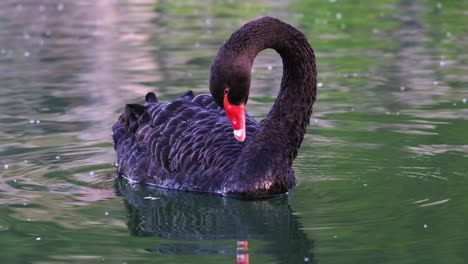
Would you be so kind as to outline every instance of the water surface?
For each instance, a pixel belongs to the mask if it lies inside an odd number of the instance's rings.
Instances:
[[[141,0],[101,1],[3,0],[0,5],[0,255],[3,263],[232,263],[248,256],[251,263],[465,263],[468,259],[467,196],[468,184],[468,75],[467,2],[463,1],[324,1],[259,1],[252,3],[237,1],[157,1]],[[274,16],[294,24],[307,35],[316,53],[319,72],[319,91],[310,126],[294,165],[299,184],[290,196],[265,201],[242,201],[212,196],[163,191],[115,179],[114,154],[109,129],[126,103],[142,102],[146,92],[153,91],[163,100],[171,100],[190,89],[197,93],[207,93],[209,69],[217,50],[233,31],[246,22],[264,15]],[[276,96],[281,78],[281,60],[274,51],[264,51],[255,61],[251,96],[247,110],[260,119],[265,116]]]

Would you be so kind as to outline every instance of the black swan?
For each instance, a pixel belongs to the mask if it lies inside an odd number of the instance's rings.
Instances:
[[[145,105],[133,104],[126,105],[125,110],[113,127],[114,146],[117,153],[118,174],[134,181],[166,188],[187,191],[216,193],[228,196],[247,198],[266,198],[286,193],[296,184],[292,165],[304,136],[312,111],[312,107],[316,97],[316,73],[315,55],[305,36],[292,26],[274,18],[264,17],[246,24],[234,33],[222,46],[212,64],[210,82],[211,95],[194,95],[191,91],[172,102],[158,102],[154,93],[147,93]],[[249,94],[252,64],[258,53],[267,48],[275,49],[283,60],[283,73],[280,91],[272,108],[265,119],[259,122],[245,113],[245,107]]]

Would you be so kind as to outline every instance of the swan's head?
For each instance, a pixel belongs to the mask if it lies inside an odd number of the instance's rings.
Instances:
[[[211,70],[210,89],[212,95],[216,103],[225,110],[227,116],[234,130],[234,136],[239,142],[243,142],[246,137],[245,110],[245,105],[247,102],[249,94],[251,77],[251,64],[250,60],[244,61],[238,57],[233,61],[221,61],[227,58],[220,58],[219,53],[214,62]]]

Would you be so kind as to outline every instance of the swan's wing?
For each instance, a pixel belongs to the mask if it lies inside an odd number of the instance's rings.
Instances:
[[[135,105],[127,105],[126,109],[114,126],[113,131],[115,146],[118,157],[118,172],[123,175],[135,181],[157,185],[173,189],[216,191],[237,159],[244,145],[235,140],[231,126],[223,110],[216,105],[211,96],[207,95],[193,96],[193,93],[188,93],[173,102],[158,102],[154,95],[147,96],[148,101],[145,106]],[[248,134],[252,135],[258,126],[257,122],[249,116],[246,119]]]

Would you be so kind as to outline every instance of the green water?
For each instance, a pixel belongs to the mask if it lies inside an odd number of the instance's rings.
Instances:
[[[258,1],[251,3],[236,1],[65,1],[3,0],[0,6],[0,263],[233,263],[247,253],[251,263],[466,263],[468,259],[468,205],[468,62],[468,1],[355,1],[333,0],[309,1]],[[116,180],[110,129],[125,103],[142,102],[147,91],[154,91],[163,100],[171,100],[189,89],[207,94],[209,68],[219,46],[243,23],[264,15],[275,16],[296,26],[308,36],[316,53],[319,73],[319,91],[310,126],[294,165],[298,183],[293,193],[286,197],[264,201],[242,201],[212,196],[163,191]],[[281,60],[273,51],[264,51],[255,61],[251,96],[247,110],[260,119],[264,116],[274,101],[281,78]],[[237,241],[248,241],[248,247],[237,248]]]

